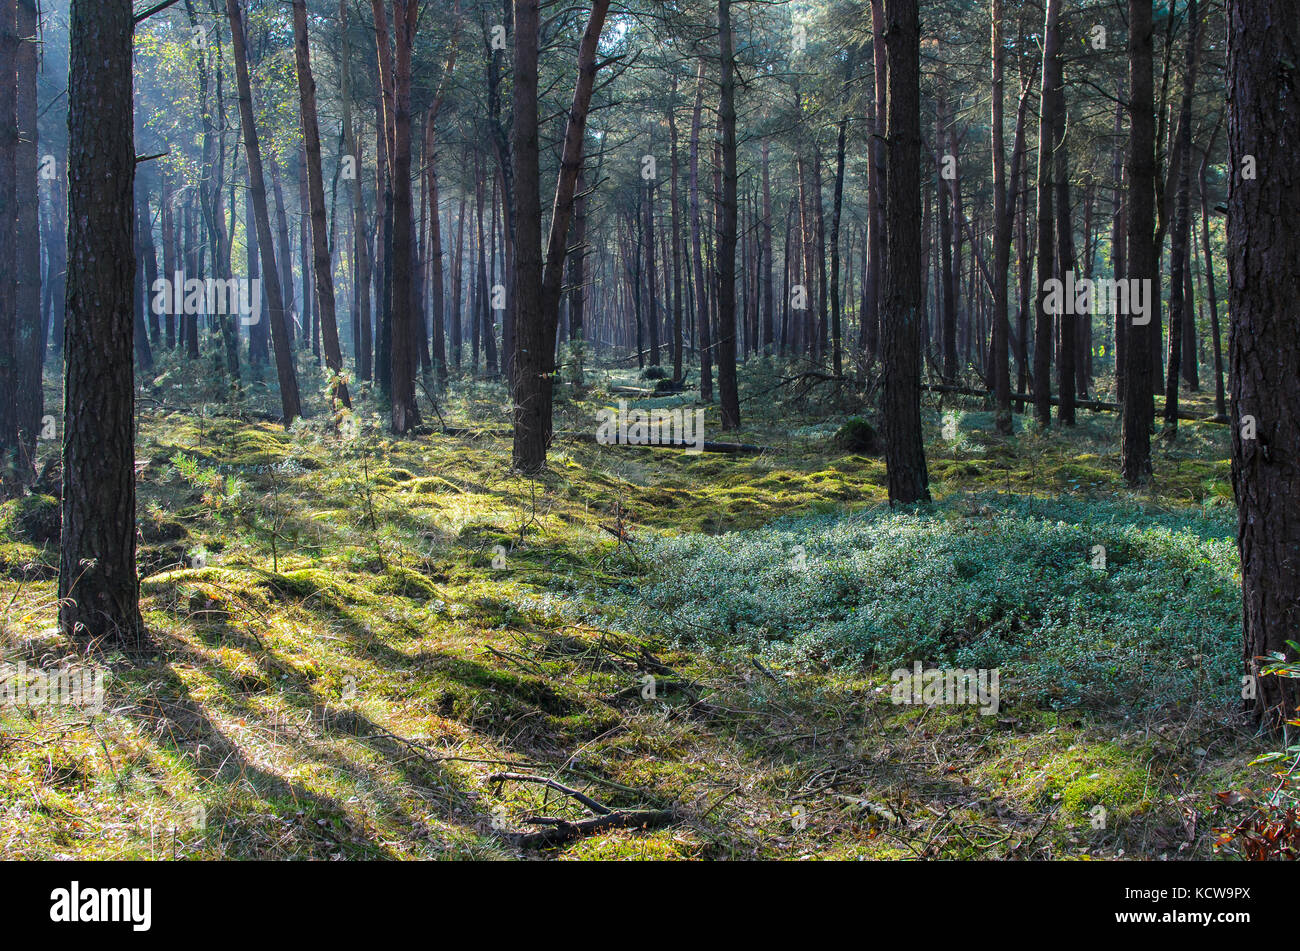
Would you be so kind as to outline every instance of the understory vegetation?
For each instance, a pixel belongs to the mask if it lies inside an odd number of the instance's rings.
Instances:
[[[760,454],[699,453],[557,440],[544,475],[508,475],[507,398],[501,384],[460,380],[430,415],[463,435],[428,429],[408,439],[386,436],[364,388],[352,425],[332,420],[318,395],[312,418],[287,431],[259,420],[256,393],[235,414],[209,383],[159,371],[153,398],[140,401],[137,452],[142,606],[152,641],[142,656],[95,650],[84,660],[110,673],[104,710],[6,708],[0,715],[0,854],[13,858],[845,857],[1211,857],[1218,835],[1253,808],[1245,791],[1269,780],[1240,703],[1240,602],[1225,427],[1192,422],[1155,455],[1155,491],[1135,494],[1121,486],[1111,414],[1086,414],[1069,436],[1025,426],[1003,441],[984,406],[927,398],[924,417],[935,504],[889,510],[881,459],[836,448],[835,435],[848,419],[872,416],[849,385],[809,400],[768,361],[751,361],[740,376],[749,417],[737,440],[767,448]],[[55,626],[58,471],[48,467],[35,494],[0,508],[4,660],[52,668],[75,654]],[[891,703],[890,670],[913,664],[1001,668],[998,711]],[[556,433],[590,431],[597,410],[621,398],[640,408],[692,405],[690,395],[636,396],[636,372],[592,371],[587,390],[561,393]],[[610,810],[657,817],[642,828],[603,828],[555,842],[526,837],[539,817],[577,821],[597,816],[573,791]]]

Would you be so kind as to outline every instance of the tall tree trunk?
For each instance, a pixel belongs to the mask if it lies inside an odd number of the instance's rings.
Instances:
[[[280,390],[283,422],[287,428],[301,413],[300,398],[288,331],[278,267],[274,255],[261,152],[254,119],[250,80],[246,52],[246,33],[238,0],[227,0],[227,12],[232,31],[240,110],[258,241],[262,257],[263,285],[270,312],[269,316]],[[283,253],[288,255],[287,238]]]
[[[69,245],[71,255],[66,300],[62,524],[58,589],[60,625],[66,634],[94,637],[116,645],[134,643],[143,631],[136,564],[133,325],[135,255],[133,247],[135,156],[133,137],[133,9],[131,0],[72,0],[68,99]]]
[[[392,185],[394,210],[392,274],[391,365],[391,429],[396,434],[408,433],[421,422],[415,391],[416,361],[414,275],[414,225],[411,183],[411,108],[412,52],[419,7],[418,0],[394,0],[394,22],[396,59],[394,81],[394,143]]]
[[[1152,291],[1148,298],[1147,321],[1158,307],[1158,257],[1154,237],[1155,137],[1152,18],[1152,0],[1129,0],[1129,90],[1130,134],[1127,164],[1128,198],[1125,277],[1129,280],[1148,281]],[[1151,323],[1135,324],[1131,318],[1123,324],[1126,340],[1124,393],[1121,423],[1121,467],[1129,486],[1145,485],[1153,477],[1149,438],[1153,412],[1152,397]]]
[[[651,179],[647,184],[645,200],[645,252],[648,326],[650,341],[650,365],[660,366],[660,326],[656,277],[654,222],[654,196],[655,180]]]
[[[540,388],[545,404],[544,416],[546,444],[550,442],[556,343],[564,268],[569,233],[584,162],[585,128],[598,67],[597,52],[600,36],[610,4],[608,0],[593,0],[590,15],[579,47],[578,73],[563,140],[560,168],[552,205],[552,213],[541,280],[541,312],[544,353]],[[581,226],[585,232],[585,207]],[[652,219],[648,213],[647,224],[652,227]]]
[[[885,32],[888,58],[887,165],[888,187],[886,205],[889,241],[885,271],[881,334],[882,381],[881,413],[886,450],[888,491],[891,504],[928,501],[930,497],[920,414],[920,387],[921,369],[920,326],[923,319],[921,249],[921,187],[919,173],[922,144],[920,126],[920,24],[917,0],[885,0]]]
[[[514,428],[513,467],[532,474],[545,468],[549,406],[544,375],[546,355],[553,347],[545,332],[545,317],[542,306],[542,264],[538,110],[539,0],[513,0],[514,17],[513,112],[512,143],[515,241],[514,270]]]
[[[860,342],[865,355],[864,366],[868,367],[875,358],[879,347],[881,286],[887,253],[886,214],[886,143],[885,132],[887,105],[887,62],[883,0],[870,0],[871,29],[872,33],[874,98],[872,134],[868,146],[868,233],[867,268],[863,288],[863,310]]]
[[[35,0],[18,0],[17,15],[18,48],[16,57],[17,81],[16,111],[19,140],[15,154],[16,208],[16,335],[18,367],[18,435],[22,449],[25,473],[29,478],[35,475],[34,461],[44,408],[42,378],[45,339],[41,315],[41,288],[38,174],[37,56],[38,26]]]
[[[339,69],[340,73],[345,145],[353,164],[350,180],[352,184],[353,239],[355,298],[358,306],[354,321],[355,332],[353,341],[358,378],[365,381],[372,379],[372,353],[370,297],[371,265],[367,235],[368,228],[361,177],[363,162],[362,149],[353,121],[351,83],[351,48],[348,21],[348,0],[339,0],[339,13],[341,48]]]
[[[1215,394],[1216,420],[1227,421],[1226,400],[1225,396],[1220,322],[1218,310],[1214,264],[1212,256],[1209,226],[1209,208],[1207,182],[1207,168],[1218,129],[1217,124],[1215,133],[1202,158],[1198,175],[1202,244],[1205,263],[1206,293],[1210,313],[1215,381]]]
[[[1053,199],[1055,112],[1058,101],[1056,91],[1060,83],[1059,29],[1060,0],[1046,0],[1038,141],[1039,145],[1037,186],[1038,284],[1035,337],[1034,378],[1034,407],[1036,419],[1041,427],[1051,426],[1051,365],[1054,314],[1048,310],[1048,281],[1053,279],[1055,262]]]
[[[1232,476],[1238,508],[1238,533],[1243,591],[1244,655],[1249,674],[1259,675],[1259,658],[1278,653],[1293,661],[1298,653],[1288,645],[1300,627],[1300,418],[1296,413],[1300,392],[1300,240],[1294,223],[1300,220],[1300,198],[1291,174],[1300,145],[1300,115],[1292,107],[1294,62],[1300,47],[1300,21],[1290,0],[1228,0],[1229,170],[1228,228],[1230,337],[1229,343],[1232,427]],[[1293,717],[1300,702],[1300,681],[1265,674],[1256,678],[1254,710],[1274,730]],[[1242,177],[1245,156],[1253,156],[1259,174],[1252,178]]]
[[[771,194],[769,167],[769,143],[765,139],[762,146],[763,178],[762,250],[763,265],[761,274],[763,307],[761,334],[761,344],[765,353],[771,353],[774,341],[774,305],[772,267],[773,245],[772,239]]]
[[[1004,132],[1004,73],[1002,0],[990,0],[992,89],[991,95],[992,169],[994,198],[992,352],[992,369],[995,397],[995,425],[1001,435],[1010,435],[1013,431],[1009,365],[1008,282],[1012,233],[1015,217],[1017,169],[1013,168],[1010,188],[1005,163]],[[1024,113],[1024,97],[1018,113],[1013,165],[1018,164],[1022,152]]]
[[[1190,214],[1190,177],[1192,126],[1192,110],[1197,70],[1199,22],[1196,0],[1189,0],[1187,11],[1188,25],[1186,64],[1177,135],[1172,161],[1177,163],[1175,210],[1170,248],[1170,286],[1167,376],[1165,390],[1164,427],[1168,438],[1176,436],[1178,425],[1179,377],[1183,367],[1183,349],[1194,355],[1195,335],[1183,333],[1189,324],[1188,317],[1192,311],[1192,298],[1184,291],[1189,272]]]
[[[1113,188],[1113,219],[1111,237],[1111,254],[1113,278],[1117,281],[1123,279],[1127,261],[1126,240],[1127,233],[1126,214],[1127,209],[1124,197],[1125,155],[1122,136],[1124,107],[1122,83],[1117,90],[1114,124],[1114,149],[1112,166]],[[1113,345],[1117,401],[1123,403],[1127,377],[1126,364],[1128,337],[1126,327],[1130,317],[1116,309],[1113,319],[1114,347]]]
[[[16,230],[12,227],[17,211],[16,154],[18,146],[16,67],[19,43],[17,32],[15,0],[0,0],[0,77],[6,77],[0,84],[0,224],[0,300],[0,498],[20,495],[27,480],[19,434],[19,382],[22,372],[17,341],[17,286],[16,275],[17,253]]]
[[[698,299],[697,328],[701,365],[700,397],[702,401],[708,403],[712,401],[712,346],[709,330],[709,303],[704,274],[704,262],[701,237],[702,228],[699,195],[699,149],[702,124],[702,112],[705,64],[702,58],[697,68],[696,97],[693,112],[690,148],[690,187],[691,225],[695,281]]]
[[[841,260],[840,232],[846,153],[847,129],[849,118],[847,104],[849,87],[854,66],[854,58],[850,52],[845,61],[845,75],[841,95],[841,117],[838,123],[830,248],[831,262],[829,283],[831,313],[832,359],[833,375],[839,378],[842,374],[841,333],[841,304],[839,284]],[[771,253],[765,244],[759,253]],[[765,202],[765,221],[767,215]]]
[[[313,270],[321,341],[327,367],[335,377],[334,397],[345,407],[351,407],[348,389],[342,377],[343,367],[337,328],[335,299],[321,160],[321,152],[316,103],[316,84],[311,70],[306,18],[306,0],[293,0],[294,41],[300,104],[301,127],[303,133],[313,259]]]
[[[725,432],[740,427],[740,411],[737,384],[736,356],[735,285],[735,258],[737,239],[737,153],[733,37],[731,23],[731,0],[718,0],[718,20],[720,39],[720,65],[721,73],[719,118],[722,135],[722,174],[721,213],[717,237],[718,259],[718,298],[719,308],[717,354],[721,418],[721,427]]]
[[[1053,151],[1057,252],[1057,269],[1062,278],[1077,270],[1069,186],[1069,159],[1066,141],[1067,114],[1064,93],[1064,79],[1060,56],[1060,42],[1058,38],[1057,47],[1058,63],[1054,70],[1056,82],[1056,103],[1053,111],[1054,139]],[[1070,306],[1064,306],[1058,318],[1058,419],[1064,426],[1075,426],[1075,415],[1078,326],[1080,322]]]
[[[941,296],[939,301],[943,358],[942,378],[945,384],[954,384],[957,376],[957,322],[952,252],[953,236],[953,221],[950,206],[950,185],[945,173],[949,166],[948,157],[941,154],[938,188],[939,262],[938,274]],[[941,151],[947,136],[947,105],[945,99],[941,93],[937,98],[936,143]]]

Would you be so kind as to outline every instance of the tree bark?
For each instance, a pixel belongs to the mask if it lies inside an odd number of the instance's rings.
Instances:
[[[1157,251],[1154,236],[1155,139],[1152,24],[1152,0],[1129,0],[1130,45],[1129,50],[1129,92],[1130,132],[1127,165],[1128,199],[1125,278],[1150,281],[1149,309],[1158,309]],[[1121,434],[1121,469],[1129,486],[1140,486],[1151,481],[1150,430],[1153,412],[1152,395],[1151,324],[1134,324],[1130,318],[1123,324],[1126,341],[1124,364],[1125,377]]]
[[[514,311],[514,467],[525,473],[536,473],[545,468],[549,408],[544,375],[547,351],[553,349],[544,330],[546,321],[542,306],[542,265],[538,110],[539,0],[514,0],[514,87],[512,141],[515,240],[513,305]]]
[[[921,156],[920,107],[920,20],[917,0],[885,0],[884,15],[889,84],[886,135],[888,144],[886,172],[889,183],[886,201],[889,247],[886,259],[880,342],[883,371],[881,405],[882,427],[886,448],[888,492],[891,504],[929,501],[928,475],[922,439],[920,403],[922,295],[920,162]]]
[[[133,137],[133,10],[131,0],[72,0],[68,100],[69,244],[71,255],[66,300],[62,526],[58,591],[60,625],[67,635],[100,638],[113,645],[131,645],[142,635],[143,621],[139,610],[135,520],[133,324],[135,255],[133,249],[135,156]]]
[[[1293,176],[1300,143],[1300,115],[1293,106],[1294,65],[1300,46],[1300,21],[1290,0],[1228,0],[1229,170],[1228,228],[1230,337],[1229,343],[1232,427],[1232,475],[1238,510],[1238,534],[1243,592],[1244,652],[1248,673],[1258,674],[1260,657],[1279,653],[1293,661],[1298,653],[1287,645],[1300,629],[1300,419],[1294,411],[1300,400],[1300,266],[1300,196]],[[1256,677],[1254,712],[1273,730],[1295,715],[1300,699],[1300,681],[1271,675]],[[1253,179],[1242,176],[1245,156],[1252,156],[1258,171]],[[1253,418],[1255,439],[1242,431],[1247,417]]]

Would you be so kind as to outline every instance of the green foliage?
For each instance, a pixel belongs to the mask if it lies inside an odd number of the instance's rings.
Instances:
[[[1147,512],[1129,505],[1096,502],[1017,500],[985,496],[914,511],[890,511],[882,507],[853,515],[829,514],[775,523],[762,529],[716,537],[692,536],[655,540],[642,555],[654,578],[627,601],[627,623],[720,651],[756,650],[787,664],[897,667],[917,660],[963,667],[1003,668],[1003,695],[1066,707],[1083,705],[1134,710],[1198,700],[1226,704],[1238,685],[1240,612],[1232,527],[1226,519]],[[1106,548],[1104,567],[1097,567],[1096,545]]]

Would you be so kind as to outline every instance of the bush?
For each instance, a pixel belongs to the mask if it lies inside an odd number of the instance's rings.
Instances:
[[[763,529],[720,536],[687,536],[649,541],[642,554],[654,579],[626,598],[628,625],[712,650],[759,652],[785,663],[897,668],[917,660],[960,667],[1001,668],[1007,700],[1030,697],[1058,707],[1082,704],[1142,709],[1199,698],[1226,703],[1240,692],[1240,607],[1233,522],[1224,517],[1154,515],[1121,503],[1013,499],[993,495],[911,511],[877,509],[853,515],[833,514],[777,522]],[[1105,567],[1097,567],[1096,545],[1106,548]]]
[[[657,365],[652,365],[644,369],[641,375],[644,380],[660,380],[667,379],[669,375],[667,371],[662,367]]]

